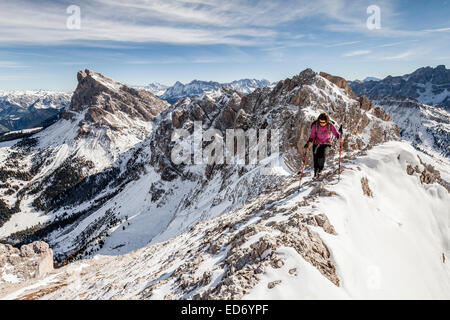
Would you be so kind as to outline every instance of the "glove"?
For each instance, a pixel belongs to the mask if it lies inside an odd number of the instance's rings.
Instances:
[[[310,143],[308,142],[304,145],[304,149],[305,153],[306,153],[309,147]]]

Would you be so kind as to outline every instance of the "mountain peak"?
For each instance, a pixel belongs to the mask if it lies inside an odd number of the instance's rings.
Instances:
[[[89,86],[97,88],[100,88],[104,90],[119,90],[125,85],[112,79],[107,77],[102,74],[92,70],[85,69],[78,71],[77,76],[78,84],[77,91],[81,85],[81,87],[85,86]]]
[[[340,88],[345,90],[350,97],[355,98],[356,96],[345,79],[341,77],[331,75],[324,72],[320,72],[320,76],[321,76],[326,79],[338,86]]]
[[[85,132],[91,132],[91,126],[108,128],[117,131],[124,127],[129,127],[134,120],[149,121],[153,120],[158,114],[168,106],[168,103],[159,99],[152,93],[148,91],[135,89],[105,76],[93,70],[86,69],[81,70],[77,73],[78,85],[73,94],[70,106],[67,111],[63,113],[62,117],[66,119],[73,119],[77,113],[87,110],[82,124],[79,129]]]

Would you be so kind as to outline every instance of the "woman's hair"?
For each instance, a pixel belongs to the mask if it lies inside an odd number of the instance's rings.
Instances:
[[[329,122],[329,118],[327,114],[325,113],[323,113],[319,115],[318,120],[319,121],[326,121],[327,123]]]

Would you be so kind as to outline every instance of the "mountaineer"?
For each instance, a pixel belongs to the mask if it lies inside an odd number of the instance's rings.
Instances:
[[[313,144],[314,172],[314,177],[318,178],[321,171],[323,170],[325,162],[325,156],[326,148],[331,147],[330,137],[331,139],[331,133],[338,139],[341,146],[343,141],[342,136],[336,129],[334,125],[330,119],[327,113],[323,113],[319,115],[317,120],[312,123],[310,136],[308,142],[304,145],[305,156],[311,144]]]

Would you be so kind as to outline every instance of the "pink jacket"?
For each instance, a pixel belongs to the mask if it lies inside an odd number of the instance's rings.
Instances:
[[[311,142],[323,144],[330,143],[329,125],[331,128],[331,133],[337,138],[341,137],[340,136],[340,135],[333,124],[331,122],[325,126],[320,126],[320,124],[317,125],[318,129],[317,136],[316,133],[316,124],[313,125],[312,128],[309,140],[307,141]]]

